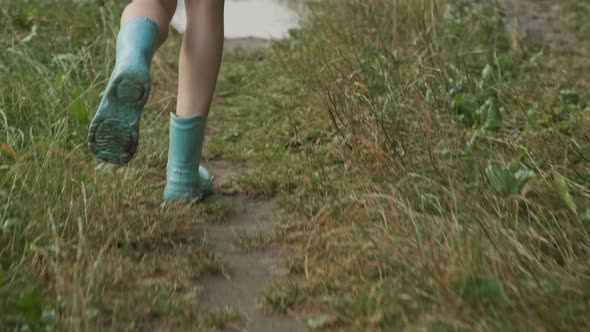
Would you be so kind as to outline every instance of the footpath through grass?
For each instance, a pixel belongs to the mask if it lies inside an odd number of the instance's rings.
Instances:
[[[590,114],[590,63],[587,57],[574,57],[520,45],[504,33],[501,15],[493,6],[466,1],[378,0],[326,0],[313,4],[304,28],[265,52],[226,56],[209,129],[206,156],[250,164],[254,172],[239,179],[238,189],[255,196],[276,196],[291,216],[271,240],[288,244],[294,251],[287,263],[294,282],[269,288],[266,305],[277,312],[313,312],[313,324],[329,330],[526,331],[573,331],[590,329]],[[58,1],[36,1],[10,4],[0,12],[0,124],[2,164],[0,202],[0,329],[53,327],[58,330],[129,329],[157,326],[184,330],[205,329],[220,322],[221,314],[203,315],[194,299],[200,274],[217,269],[215,260],[201,243],[198,224],[226,213],[227,207],[160,207],[165,167],[167,114],[173,107],[178,36],[174,36],[155,60],[155,93],[144,118],[139,156],[127,167],[115,169],[93,160],[86,149],[86,129],[112,62],[117,16],[123,6],[109,1]],[[564,0],[573,27],[583,40],[580,46],[588,51],[587,28],[579,13],[590,9]]]

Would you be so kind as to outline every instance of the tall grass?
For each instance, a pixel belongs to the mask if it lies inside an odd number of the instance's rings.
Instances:
[[[287,239],[301,244],[298,258],[304,265],[305,281],[299,285],[310,295],[307,305],[334,315],[333,325],[358,329],[409,330],[578,330],[590,327],[588,316],[590,191],[589,135],[590,123],[588,61],[538,49],[529,49],[504,33],[502,15],[491,4],[463,1],[333,1],[327,0],[314,5],[306,26],[276,48],[280,64],[296,84],[298,109],[291,109],[293,146],[301,157],[299,166],[290,165],[289,174],[297,174],[295,195],[285,195],[284,202],[299,214],[287,233]]]
[[[266,302],[281,313],[299,310],[317,313],[313,324],[335,330],[481,330],[582,330],[590,328],[586,313],[589,305],[590,145],[588,60],[530,48],[504,33],[501,14],[486,2],[409,0],[326,0],[312,3],[303,27],[275,46],[274,51],[226,58],[211,119],[207,155],[251,163],[255,171],[238,182],[239,189],[255,196],[279,194],[280,202],[293,213],[289,223],[274,234],[296,250],[287,267],[297,277],[289,284],[270,287]],[[195,300],[198,276],[216,265],[198,237],[202,207],[160,207],[160,198],[164,177],[166,124],[165,115],[172,109],[178,36],[174,36],[154,61],[155,91],[144,118],[139,156],[128,167],[116,168],[96,162],[87,152],[85,139],[88,122],[110,71],[118,15],[123,5],[110,1],[40,1],[10,2],[0,13],[0,330],[29,329],[69,330],[162,328],[192,330],[207,326]]]
[[[88,152],[86,140],[87,128],[114,61],[114,44],[119,16],[124,4],[111,1],[45,1],[9,2],[0,13],[0,190],[0,330],[71,330],[136,329],[161,326],[193,328],[202,324],[191,290],[196,287],[195,279],[213,264],[213,259],[201,244],[195,207],[160,207],[164,175],[166,147],[166,115],[172,107],[171,89],[163,89],[174,72],[169,60],[179,44],[177,37],[157,58],[154,67],[158,79],[153,83],[159,88],[148,108],[142,130],[142,150],[136,161],[127,167],[116,168],[96,161]]]

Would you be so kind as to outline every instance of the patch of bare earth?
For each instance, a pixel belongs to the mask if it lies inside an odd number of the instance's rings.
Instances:
[[[496,0],[496,1],[505,14],[505,21],[507,30],[512,36],[529,44],[536,46],[546,46],[554,50],[575,54],[582,54],[583,50],[580,48],[580,44],[575,35],[565,27],[565,25],[561,18],[562,14],[562,10],[558,2],[551,0]]]
[[[245,170],[237,166],[221,161],[208,162],[209,168],[215,177],[216,189],[214,195],[206,199],[203,205],[218,200],[228,200],[234,210],[228,220],[222,223],[206,224],[203,231],[204,240],[210,246],[223,267],[221,273],[204,276],[199,282],[204,287],[199,296],[199,302],[205,310],[213,310],[229,306],[237,309],[244,316],[242,320],[226,327],[221,331],[247,331],[264,332],[279,331],[285,332],[305,331],[305,326],[302,320],[294,317],[280,316],[267,312],[264,307],[265,289],[272,284],[283,281],[287,278],[288,271],[284,263],[284,249],[276,246],[264,246],[260,248],[245,248],[236,244],[241,237],[268,236],[278,222],[279,212],[274,202],[270,200],[253,199],[238,193],[230,187],[233,179]]]

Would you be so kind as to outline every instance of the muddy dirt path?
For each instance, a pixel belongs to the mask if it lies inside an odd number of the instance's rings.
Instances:
[[[580,53],[584,52],[579,48],[579,42],[573,33],[567,29],[561,19],[562,11],[560,6],[555,0],[495,0],[500,8],[505,14],[505,20],[506,28],[509,33],[527,43],[537,46],[547,46],[552,49],[569,53]]]
[[[215,178],[215,194],[205,200],[204,204],[217,200],[229,201],[234,211],[227,222],[214,224],[206,224],[203,231],[204,242],[212,248],[217,258],[223,266],[223,273],[204,276],[200,281],[203,287],[199,297],[199,303],[207,310],[231,306],[239,310],[244,317],[241,321],[228,326],[220,331],[285,332],[297,332],[306,330],[302,319],[266,313],[263,307],[265,300],[264,292],[269,285],[286,280],[288,273],[284,260],[284,251],[276,246],[266,247],[262,249],[246,249],[236,245],[236,241],[239,237],[269,234],[278,222],[279,212],[275,203],[270,200],[251,199],[228,188],[234,178],[246,170],[219,160],[206,163]]]

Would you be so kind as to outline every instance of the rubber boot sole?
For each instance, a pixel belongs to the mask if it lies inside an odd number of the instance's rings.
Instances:
[[[149,96],[151,82],[148,68],[134,68],[129,70],[123,70],[111,79],[101,102],[98,110],[90,125],[88,137],[89,148],[98,158],[111,163],[120,164],[127,164],[136,152],[139,140],[139,127],[141,115]]]

